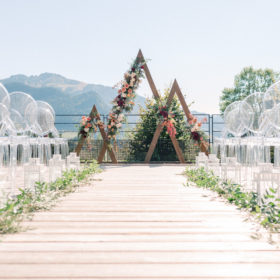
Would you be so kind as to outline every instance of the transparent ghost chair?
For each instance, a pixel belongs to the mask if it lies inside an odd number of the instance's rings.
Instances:
[[[262,119],[262,115],[264,110],[263,105],[263,101],[264,93],[260,92],[256,92],[252,94],[251,94],[244,99],[241,106],[244,106],[243,114],[245,109],[247,118],[244,118],[243,122],[248,130],[253,133],[253,134],[258,136],[262,134],[262,132],[260,129],[260,124],[263,120]],[[245,117],[244,115],[241,117]]]
[[[228,141],[228,146],[229,156],[237,156],[239,162],[245,156],[242,154],[243,150],[241,150],[241,136],[245,135],[248,131],[247,127],[251,124],[253,120],[252,115],[252,108],[246,103],[240,101],[236,101],[231,104],[226,108],[224,112],[224,116],[225,126],[227,131],[235,137]]]
[[[46,145],[48,141],[53,146],[54,154],[61,154],[63,159],[65,159],[68,154],[69,154],[68,143],[66,139],[59,138],[59,134],[55,126],[55,112],[51,105],[46,102],[42,101],[36,101],[38,106],[38,122],[42,130],[42,135],[40,136],[46,136],[50,134],[54,138],[49,138],[45,137],[43,138]]]
[[[22,92],[13,92],[9,94],[10,102],[10,111],[11,117],[15,125],[17,126],[19,134],[37,134],[41,132],[40,126],[38,125],[37,118],[37,106],[36,102],[29,94]],[[5,96],[4,100],[5,102],[7,98]]]
[[[253,121],[252,116],[252,114],[250,114],[251,109],[247,104],[243,104],[241,101],[237,101],[232,103],[228,106],[227,107],[224,112],[224,120],[227,131],[232,134],[236,137],[240,137],[245,134],[248,130],[246,127],[247,127],[249,122],[250,123]],[[246,126],[244,123],[245,119],[247,121]]]
[[[206,165],[206,169],[209,171],[211,171],[215,174],[213,175],[220,176],[221,174],[220,165],[220,161],[216,155],[217,154],[209,154],[208,159]]]
[[[47,134],[52,133],[54,137],[58,137],[59,136],[58,132],[55,127],[54,122],[55,124],[55,112],[53,108],[47,102],[41,101],[36,101],[38,110],[37,117],[39,126],[41,127],[42,134],[40,135],[44,136],[49,135]]]
[[[66,164],[65,160],[61,160],[61,155],[56,154],[58,155],[54,155],[52,159],[49,160],[49,170],[50,182],[54,182],[57,178],[61,177],[66,168]]]
[[[237,158],[235,157],[226,157],[224,163],[221,163],[221,175],[224,180],[230,180],[236,183],[240,184],[241,182],[241,164],[237,162]]]
[[[13,126],[13,124],[10,119],[9,115],[9,111],[7,107],[2,103],[0,103],[0,137],[6,136],[8,131],[7,131],[10,127],[8,126]]]
[[[279,104],[280,104],[280,80],[279,82],[272,84],[267,90],[264,95],[263,100],[263,105],[264,111],[270,110],[272,109]],[[273,117],[272,115],[271,117]]]
[[[0,103],[4,104],[9,110],[10,104],[10,99],[9,94],[7,90],[3,85],[3,84],[0,83]]]
[[[41,174],[40,170],[42,167],[40,164],[40,159],[38,158],[30,158],[28,163],[24,164],[24,187],[32,190],[35,191],[35,188],[36,182],[40,182],[41,180]]]
[[[10,150],[9,139],[6,137],[0,137],[0,208],[5,202],[8,195],[12,193],[13,189],[12,188],[12,169],[9,165],[10,161]]]
[[[75,154],[77,153],[73,152],[69,154],[66,159],[67,164],[67,168],[68,170],[70,169],[79,170],[80,168],[80,157]],[[206,158],[207,158],[204,153],[203,153]]]
[[[37,121],[37,104],[35,100],[28,94],[23,92],[13,92],[9,94],[10,100],[10,112],[11,118],[14,123],[17,130],[19,141],[23,147],[24,154],[23,158],[26,160],[31,153],[27,150],[30,149],[30,139],[26,142],[24,136],[29,136],[38,135],[41,133],[41,129]],[[39,149],[39,144],[33,139],[33,150],[34,146]]]
[[[196,167],[198,168],[202,167],[207,168],[207,164],[208,158],[205,154],[206,153],[200,152],[199,153],[197,157],[196,155]],[[71,152],[70,154],[72,154]]]

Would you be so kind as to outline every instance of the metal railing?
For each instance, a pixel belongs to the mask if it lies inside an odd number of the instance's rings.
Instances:
[[[56,120],[55,125],[58,130],[63,137],[74,138],[77,132],[78,128],[77,128],[80,122],[82,116],[87,114],[56,114]],[[214,143],[214,139],[222,134],[224,123],[221,115],[217,114],[192,114],[200,120],[206,117],[207,121],[202,125],[202,130],[208,135],[210,144]],[[124,139],[127,133],[134,133],[136,132],[135,128],[138,121],[140,117],[140,114],[126,114],[127,119],[126,123],[120,131],[119,130],[120,134],[119,138]],[[105,114],[101,114],[100,116],[103,123],[107,124],[109,115]]]

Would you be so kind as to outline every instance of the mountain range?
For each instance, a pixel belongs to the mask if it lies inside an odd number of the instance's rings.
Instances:
[[[9,92],[18,91],[22,91],[28,93],[36,100],[42,100],[48,102],[54,109],[57,114],[88,114],[94,104],[97,106],[99,113],[104,114],[108,114],[112,106],[111,101],[117,96],[117,90],[107,86],[92,84],[66,78],[60,75],[51,73],[42,73],[44,74],[28,76],[22,74],[14,75],[6,79],[0,80],[5,86]],[[137,113],[139,108],[136,104],[144,105],[145,98],[141,96],[136,96],[134,111],[132,113]]]
[[[93,105],[95,104],[100,114],[107,115],[110,111],[112,106],[111,101],[117,96],[117,90],[107,86],[95,84],[89,84],[79,81],[66,78],[61,75],[52,73],[42,73],[44,74],[28,76],[22,74],[14,75],[0,81],[6,87],[9,92],[18,91],[22,91],[28,93],[36,100],[42,100],[48,102],[54,109],[57,115],[56,118],[56,126],[59,131],[76,131],[75,125],[80,122],[80,116],[71,116],[74,115],[88,115],[91,110]],[[139,111],[139,105],[144,106],[145,98],[138,95],[136,97],[134,109],[132,113],[137,114]],[[138,119],[138,116],[130,116],[128,122],[134,126]],[[222,122],[221,116],[216,116],[216,122]],[[222,130],[223,124],[218,124],[219,129]],[[190,111],[194,114],[204,114],[194,111]],[[205,130],[209,127],[205,124]],[[58,116],[60,115],[69,115],[67,116]]]

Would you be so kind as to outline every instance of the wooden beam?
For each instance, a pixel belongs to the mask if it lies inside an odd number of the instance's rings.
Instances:
[[[185,99],[183,95],[176,79],[175,78],[174,84],[176,89],[176,93],[179,99],[183,109],[187,118],[187,120],[190,120],[191,114],[187,105]],[[200,151],[205,153],[208,157],[209,153],[209,144],[203,141],[200,144]]]
[[[157,90],[151,75],[149,69],[147,65],[147,63],[146,63],[143,65],[145,74],[151,89],[155,98],[157,99],[161,98],[160,97]],[[144,57],[142,53],[141,49],[140,49],[137,56],[137,59],[141,61],[141,62],[145,61]]]
[[[108,150],[110,158],[111,158],[112,162],[116,164],[117,162],[117,160],[115,154],[113,150],[113,148],[109,148],[107,144],[108,139],[107,136],[106,131],[105,133],[104,125],[99,123],[98,125],[101,135],[103,139],[103,145],[98,157],[98,163],[102,163],[106,150]],[[94,111],[96,114],[96,119],[100,121],[100,117],[98,113],[95,104],[94,106]]]
[[[148,151],[145,158],[145,163],[149,163],[153,154],[154,151],[159,138],[161,132],[164,126],[163,123],[159,123],[157,127],[155,132],[151,143]]]
[[[146,163],[150,162],[152,155],[154,151],[159,138],[159,137],[164,125],[162,123],[160,124],[159,124],[154,135],[150,146],[147,154],[145,160]],[[185,162],[182,151],[176,138],[177,137],[171,136],[173,137],[170,137],[178,158],[181,163],[185,163]],[[175,93],[177,93],[177,89],[176,85],[175,80],[171,88],[166,104],[168,106],[170,106],[174,97]]]
[[[171,89],[167,100],[166,105],[169,106],[171,105],[173,99],[176,92],[175,82],[174,84],[173,82]]]
[[[187,118],[187,120],[189,120],[191,115],[190,111],[187,105],[184,97],[178,84],[176,78],[174,81],[174,85],[176,92],[177,95],[181,104],[185,114]]]
[[[75,151],[77,155],[78,156],[79,156],[82,148],[84,144],[85,138],[82,136],[81,136],[75,149]]]
[[[171,139],[175,150],[178,158],[180,162],[181,163],[185,163],[184,157],[181,149],[177,140],[175,136],[170,137]]]

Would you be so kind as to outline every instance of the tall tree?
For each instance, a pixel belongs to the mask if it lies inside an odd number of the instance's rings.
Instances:
[[[220,99],[220,110],[222,114],[227,106],[233,102],[237,101],[242,100],[246,97],[252,93],[257,92],[265,92],[269,87],[271,85],[277,81],[280,77],[280,73],[276,72],[271,69],[255,69],[252,67],[245,67],[239,74],[235,76],[234,83],[234,88],[225,88],[222,92]]]

